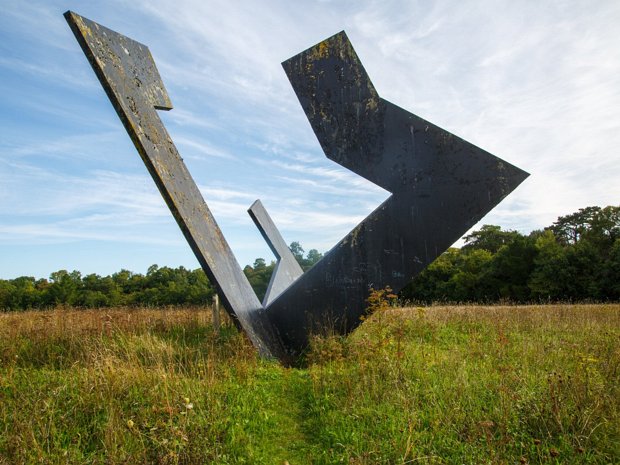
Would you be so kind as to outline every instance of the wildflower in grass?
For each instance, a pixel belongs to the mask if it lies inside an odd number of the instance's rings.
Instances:
[[[134,423],[132,419],[128,419],[126,423],[128,428],[132,429],[134,427]]]
[[[366,309],[366,315],[363,315],[359,318],[363,321],[371,314],[384,311],[396,305],[398,297],[392,290],[390,286],[386,286],[384,289],[375,289],[371,287],[369,291],[369,296],[366,300],[368,306]]]
[[[189,410],[193,409],[193,403],[190,402],[190,398],[189,397],[185,397],[184,399],[185,403],[185,407],[188,411]]]

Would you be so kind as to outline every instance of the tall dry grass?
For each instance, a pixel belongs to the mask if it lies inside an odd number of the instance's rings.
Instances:
[[[259,358],[245,337],[228,322],[219,336],[213,333],[209,309],[118,309],[98,311],[63,310],[0,314],[0,464],[39,463],[221,463],[360,464],[439,463],[620,463],[620,305],[556,305],[552,306],[451,306],[392,308],[383,307],[348,337],[326,335],[314,337],[304,367],[292,369]]]

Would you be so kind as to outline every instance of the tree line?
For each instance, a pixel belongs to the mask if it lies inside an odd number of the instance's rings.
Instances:
[[[189,270],[183,267],[174,268],[151,265],[145,274],[135,273],[124,269],[111,275],[105,276],[90,274],[84,276],[78,271],[61,270],[51,273],[48,279],[37,279],[27,276],[9,280],[0,280],[0,310],[8,311],[51,308],[61,306],[88,308],[96,308],[120,306],[150,306],[207,305],[211,303],[215,290],[202,269]],[[275,265],[273,261],[268,264],[261,258],[257,258],[252,266],[245,266],[244,272],[258,296],[262,300]],[[304,250],[298,242],[294,242],[289,245],[293,253],[304,270],[316,263],[323,256],[313,248],[304,257]]]
[[[516,231],[503,231],[499,226],[487,225],[465,237],[465,244],[461,249],[451,248],[443,254],[401,292],[401,298],[416,302],[489,302],[508,301],[517,303],[549,301],[620,301],[620,206],[583,208],[572,214],[560,217],[549,227],[523,235]]]
[[[582,208],[575,213],[560,217],[551,226],[525,235],[515,231],[503,231],[500,226],[487,225],[465,237],[463,248],[450,248],[400,292],[400,299],[419,303],[442,302],[481,302],[492,303],[502,301],[518,302],[565,301],[620,301],[620,206]],[[106,276],[91,274],[84,276],[78,271],[59,270],[51,274],[48,280],[25,276],[9,280],[0,280],[0,310],[38,309],[65,306],[90,308],[131,306],[209,305],[216,291],[201,269],[189,270],[183,267],[173,268],[152,265],[144,275],[125,270]],[[243,270],[260,300],[264,297],[275,264],[272,260],[268,265],[263,258],[257,258],[252,266],[248,265]],[[322,254],[313,248],[306,254],[299,242],[292,242],[289,247],[305,271],[322,258]]]
[[[204,305],[210,302],[215,291],[203,271],[199,269],[191,271],[183,267],[173,268],[151,265],[145,275],[125,270],[106,276],[91,274],[84,276],[78,271],[60,270],[52,273],[48,279],[37,279],[25,276],[10,280],[0,280],[0,308],[7,310],[19,310],[49,308],[60,306],[95,308],[118,306]]]

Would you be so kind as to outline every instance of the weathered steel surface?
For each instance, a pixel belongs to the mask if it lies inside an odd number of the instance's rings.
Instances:
[[[135,146],[193,251],[212,283],[217,287],[225,308],[237,321],[263,356],[269,356],[279,351],[277,339],[274,338],[263,308],[237,262],[229,246],[159,117],[155,109],[171,110],[172,105],[148,48],[141,44],[72,12],[66,12],[65,17],[125,127]]]
[[[226,309],[247,333],[262,355],[274,356],[287,363],[293,362],[307,345],[310,333],[327,328],[346,334],[360,324],[370,290],[390,286],[397,292],[523,181],[528,174],[475,146],[379,97],[344,32],[339,33],[283,63],[284,68],[315,133],[327,157],[388,190],[393,194],[343,239],[304,275],[259,201],[248,210],[279,261],[263,307],[254,293],[157,114],[156,109],[171,109],[171,103],[147,47],[68,11],[65,16],[143,160],[191,247],[209,278],[216,286]]]
[[[381,98],[375,89],[345,33],[341,32],[284,62],[283,66],[311,125],[327,157],[391,192],[391,196],[342,240],[319,262],[296,281],[267,307],[267,314],[292,359],[307,345],[308,335],[319,326],[330,325],[337,331],[345,333],[359,325],[365,310],[370,288],[378,289],[389,285],[397,292],[460,237],[528,176],[525,172],[417,116],[410,113]]]
[[[256,200],[251,206],[248,212],[275,256],[276,256],[277,262],[272,275],[265,295],[263,301],[265,307],[279,295],[303,274],[303,270],[297,261],[262,204],[261,200]]]

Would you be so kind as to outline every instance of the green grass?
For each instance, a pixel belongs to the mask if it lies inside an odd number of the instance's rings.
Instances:
[[[27,312],[0,315],[0,464],[41,463],[281,464],[530,463],[620,463],[620,305],[560,305],[519,307],[441,307],[392,309],[376,313],[348,338],[333,336],[314,337],[304,368],[284,368],[274,362],[261,360],[245,338],[228,325],[219,337],[212,333],[209,311],[197,309]]]

